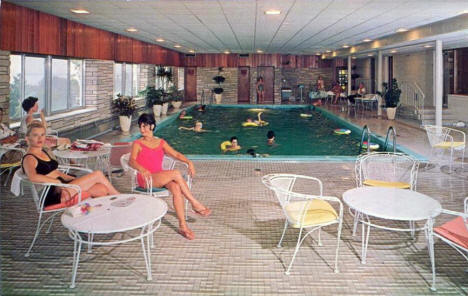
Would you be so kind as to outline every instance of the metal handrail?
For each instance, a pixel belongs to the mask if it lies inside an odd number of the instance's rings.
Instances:
[[[370,153],[370,134],[371,134],[370,130],[367,125],[364,125],[363,129],[362,130],[361,139],[359,147],[359,152],[357,153],[361,154],[364,138],[367,132],[367,153]]]
[[[390,133],[391,132],[393,139],[393,152],[396,152],[396,131],[394,127],[392,126],[390,126],[387,131],[387,133],[384,145],[384,151],[387,151],[388,141]]]
[[[400,101],[402,105],[410,106],[415,109],[415,113],[418,117],[419,120],[424,120],[423,115],[424,117],[424,111],[423,113],[425,99],[425,95],[420,86],[416,82],[412,81],[400,81],[400,87],[402,91]]]

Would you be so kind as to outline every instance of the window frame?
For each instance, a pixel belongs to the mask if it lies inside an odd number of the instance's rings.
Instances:
[[[113,99],[117,99],[117,94],[115,90],[115,65],[120,63],[121,67],[121,90],[119,93],[123,96],[129,96],[134,97],[138,96],[140,79],[140,64],[134,63],[118,62],[114,61],[114,65],[113,82],[114,82],[113,89]],[[127,91],[126,86],[127,80],[127,76],[126,69],[127,71],[127,66],[130,67],[131,71],[130,79],[131,83],[131,88],[130,95],[125,94]],[[136,78],[136,85],[133,84],[134,80],[133,79],[135,74],[137,75]],[[134,73],[134,66],[136,66],[136,69],[135,69],[137,73]]]

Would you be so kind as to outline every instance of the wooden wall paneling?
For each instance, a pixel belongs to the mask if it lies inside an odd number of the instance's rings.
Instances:
[[[102,30],[99,30],[99,35],[97,45],[98,43],[98,57],[99,59],[110,60],[114,60],[115,54],[114,50],[115,46],[115,41],[117,34],[110,32]]]
[[[0,30],[0,49],[4,49],[6,50],[9,48],[15,48],[16,46],[15,41],[16,43],[16,38],[15,31],[16,33],[16,28],[18,24],[16,16],[17,11],[15,10],[13,6],[8,3],[4,1],[0,3],[1,7],[0,12],[0,19],[1,23]]]
[[[250,55],[246,57],[243,57],[239,56],[238,60],[238,64],[239,68],[241,66],[252,66],[253,68],[252,61],[252,54],[248,54]]]
[[[239,55],[237,54],[232,54],[232,53],[227,55],[227,66],[225,67],[238,67],[239,63]]]
[[[125,36],[119,35],[117,35],[115,41],[115,61],[122,62],[132,62],[133,58],[132,52],[133,48],[133,39],[130,38]]]
[[[197,55],[199,54],[192,56],[185,56],[184,59],[184,63],[185,67],[195,67],[197,64]]]
[[[67,31],[66,29],[67,23],[65,19],[56,17],[51,15],[42,13],[38,13],[38,17],[37,34],[34,39],[35,45],[35,52],[42,54],[54,55],[58,55],[62,56],[66,55],[66,35]]]
[[[146,59],[148,54],[147,51],[147,47],[146,43],[138,40],[133,40],[132,47],[132,62],[135,63],[144,63]]]

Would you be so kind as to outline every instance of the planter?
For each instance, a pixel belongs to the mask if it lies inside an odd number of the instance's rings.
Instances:
[[[394,120],[395,119],[396,111],[397,107],[387,107],[386,110],[387,114],[387,118],[390,120]]]
[[[214,94],[215,98],[216,105],[217,104],[221,104],[222,98],[222,94]]]
[[[182,101],[174,101],[171,103],[175,110],[177,110],[181,107],[182,103]]]
[[[155,117],[160,117],[161,115],[162,105],[153,105],[153,112]]]
[[[129,133],[131,125],[131,116],[119,116],[120,125],[122,132],[123,135],[129,135]]]
[[[167,101],[165,104],[164,102],[162,106],[161,113],[162,115],[166,115],[168,110],[169,104]]]

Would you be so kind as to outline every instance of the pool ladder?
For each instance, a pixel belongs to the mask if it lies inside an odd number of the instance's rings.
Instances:
[[[209,89],[204,89],[202,90],[201,99],[201,105],[212,104],[213,104],[214,96],[213,91]]]
[[[367,153],[370,153],[370,138],[371,134],[370,130],[367,125],[364,125],[361,136],[361,140],[360,142],[359,149],[358,153],[361,154],[364,140],[366,135],[367,135]]]
[[[392,126],[390,126],[387,131],[386,139],[385,142],[384,147],[384,151],[387,151],[388,145],[389,136],[392,135],[393,143],[392,141],[393,151],[395,154],[396,150],[396,131],[394,127]]]

